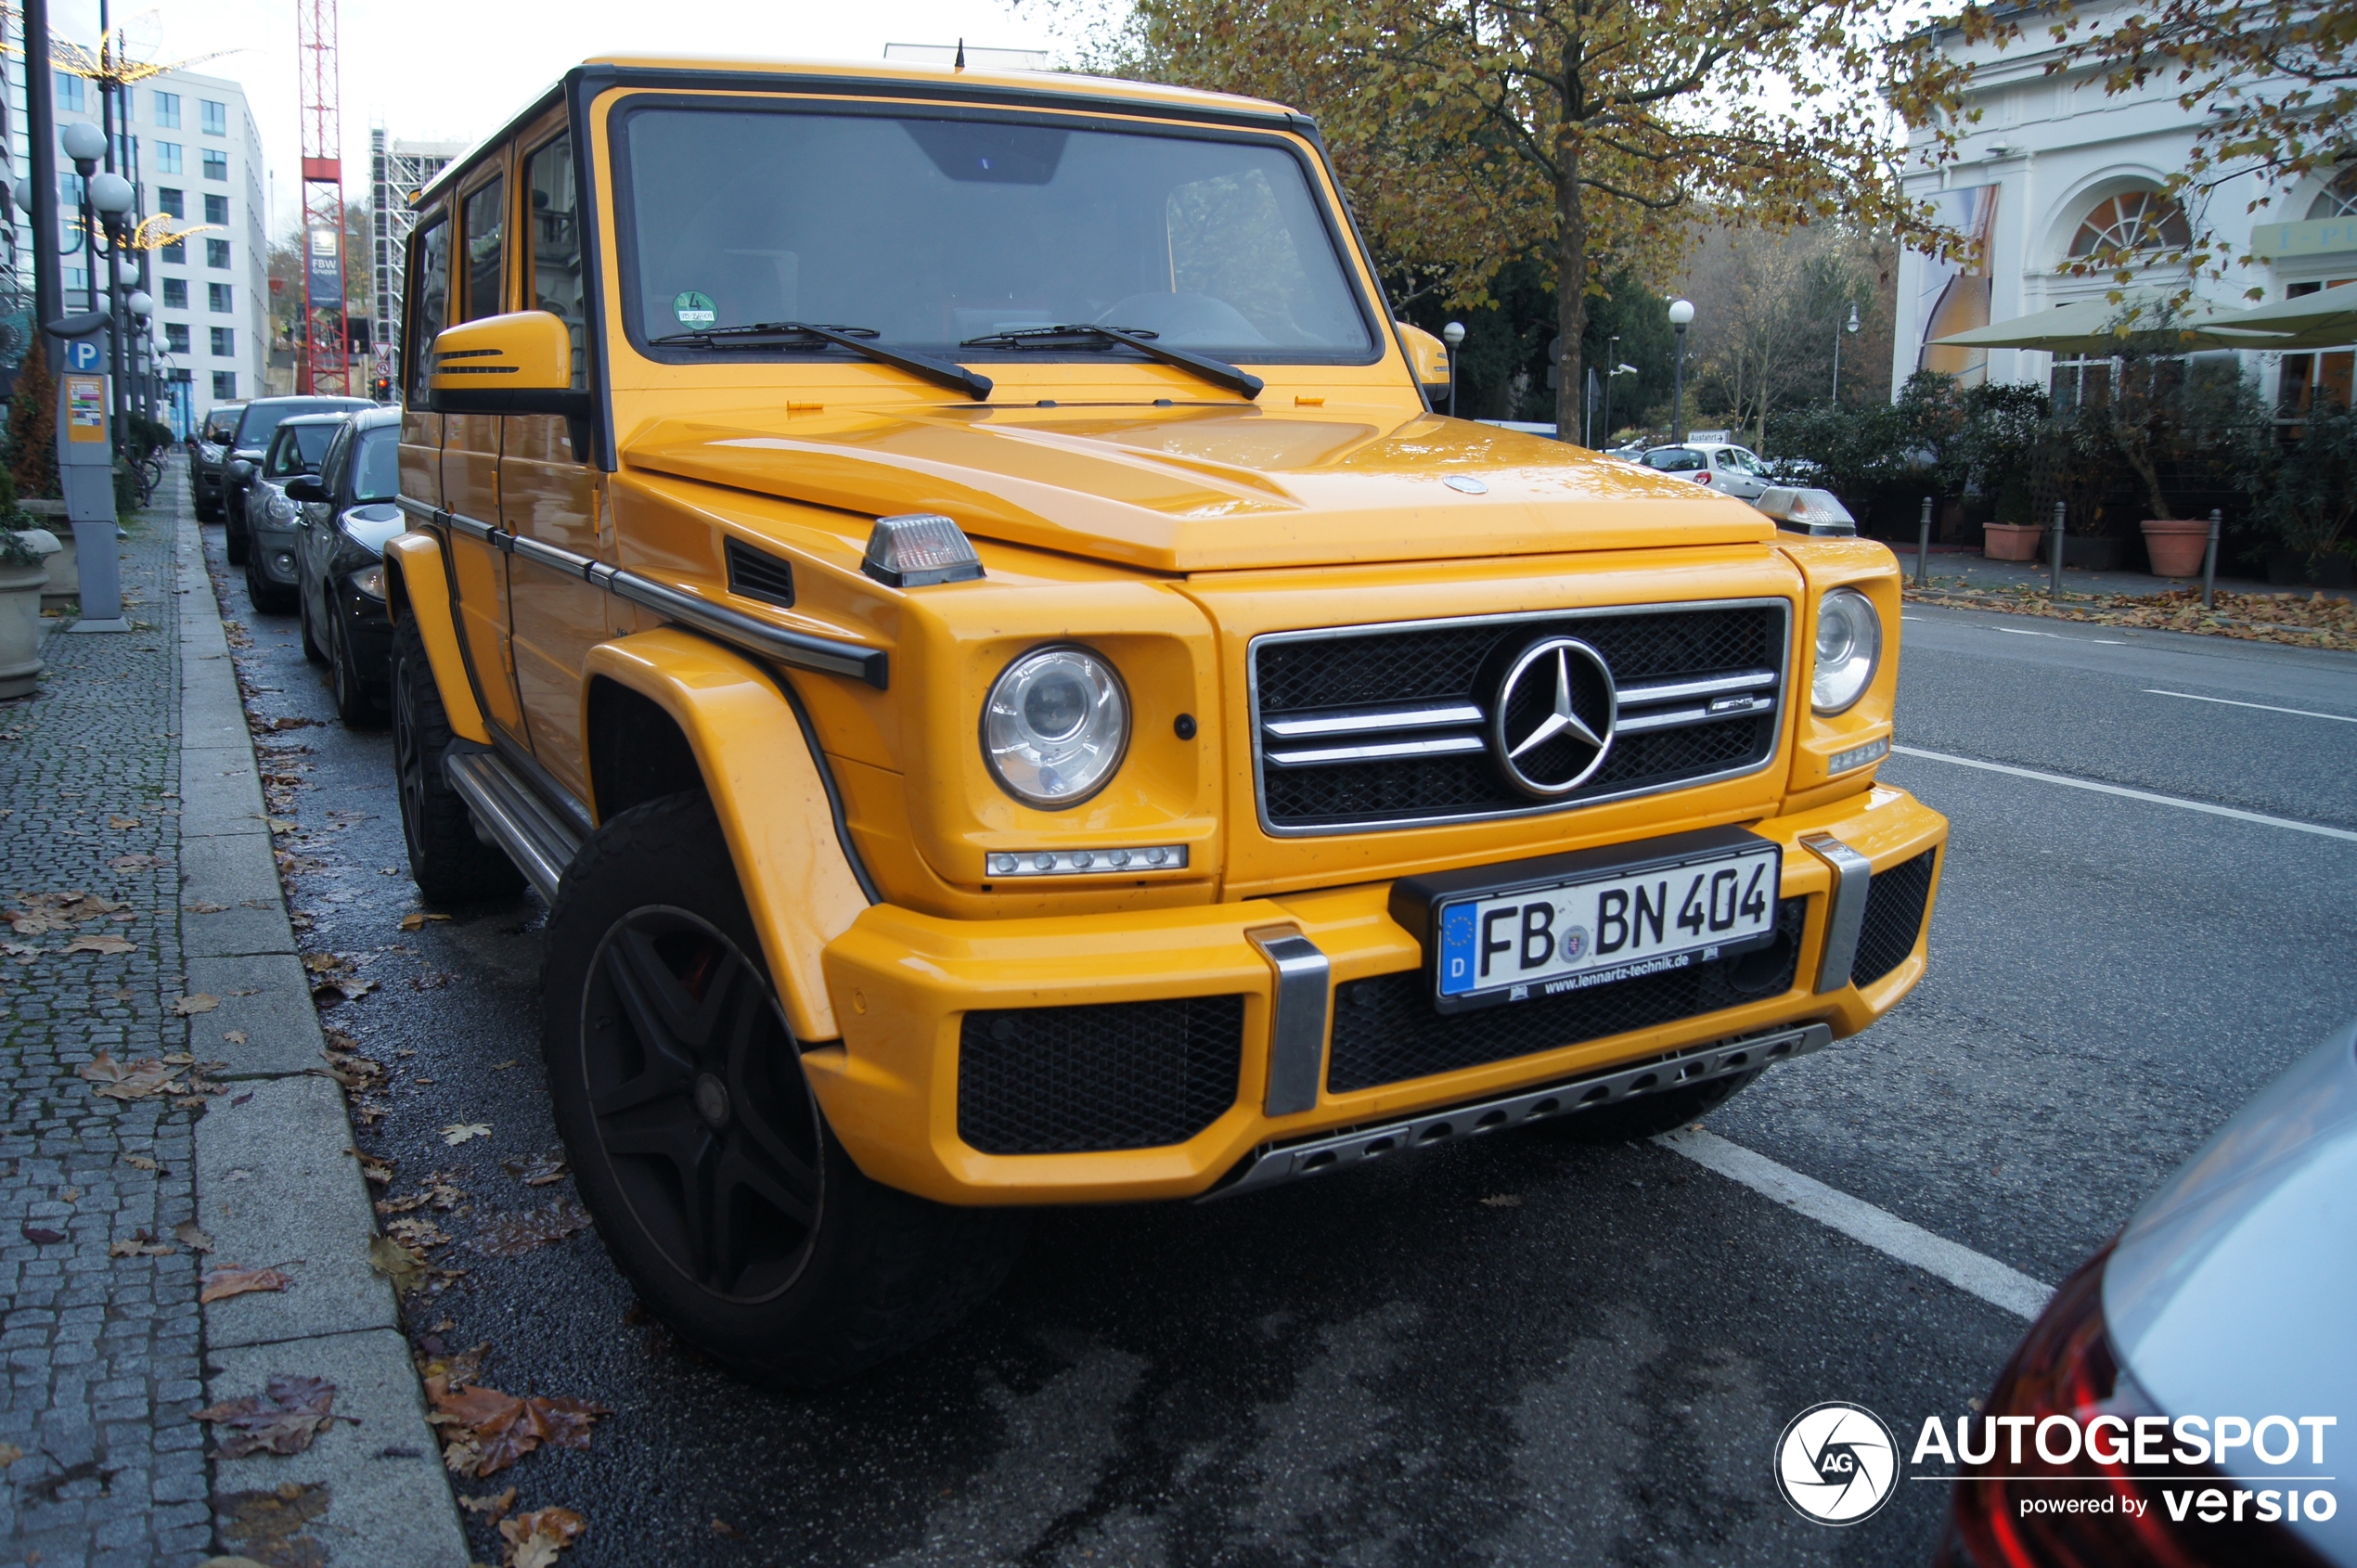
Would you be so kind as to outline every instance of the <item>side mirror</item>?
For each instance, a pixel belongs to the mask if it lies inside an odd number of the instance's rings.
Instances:
[[[283,487],[290,500],[301,503],[330,504],[332,498],[316,477],[305,474],[290,478]]]
[[[572,389],[572,340],[564,320],[553,313],[534,310],[483,318],[453,327],[435,336],[428,387],[431,409],[444,413],[587,415],[588,394]]]
[[[1395,326],[1406,348],[1414,376],[1431,400],[1436,402],[1446,397],[1452,379],[1450,356],[1443,341],[1431,333],[1404,321],[1396,321]]]

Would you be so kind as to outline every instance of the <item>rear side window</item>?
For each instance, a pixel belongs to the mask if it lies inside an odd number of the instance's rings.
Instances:
[[[472,320],[499,314],[502,308],[503,258],[503,179],[496,178],[465,199],[462,216],[465,251],[464,292],[459,320]]]
[[[576,219],[576,198],[572,143],[568,134],[532,153],[527,168],[530,208],[526,238],[529,248],[530,307],[552,313],[566,322],[573,348],[572,385],[577,390],[586,389],[585,320],[582,253]]]
[[[1646,454],[1643,460],[1646,465],[1666,472],[1688,472],[1703,469],[1706,465],[1703,454],[1690,448],[1673,447],[1654,450]]]
[[[416,273],[408,321],[409,341],[406,351],[409,403],[421,408],[427,405],[432,340],[449,324],[448,299],[450,248],[450,226],[445,218],[437,218],[418,232],[409,249]]]

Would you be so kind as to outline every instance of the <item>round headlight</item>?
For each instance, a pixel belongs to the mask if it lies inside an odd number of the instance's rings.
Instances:
[[[983,718],[982,743],[985,759],[1000,785],[1023,802],[1046,808],[1069,807],[1089,798],[1108,782],[1125,752],[1129,724],[1125,688],[1111,663],[1083,648],[1054,647],[1029,651],[1011,663],[990,689]]]
[[[1881,634],[1879,616],[1870,599],[1856,589],[1842,587],[1830,590],[1819,604],[1812,683],[1812,705],[1819,713],[1833,714],[1845,711],[1856,702],[1871,684],[1878,665]]]
[[[265,508],[273,521],[283,523],[292,521],[295,512],[293,503],[281,492],[273,492]]]

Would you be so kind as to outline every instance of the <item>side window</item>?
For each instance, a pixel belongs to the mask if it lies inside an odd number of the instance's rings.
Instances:
[[[458,319],[464,321],[497,315],[502,311],[504,179],[495,178],[465,199],[463,211],[464,257],[463,293]]]
[[[570,135],[546,145],[531,155],[526,171],[531,207],[528,235],[532,307],[556,314],[566,322],[573,347],[573,386],[577,390],[586,388],[582,253],[576,216],[576,192]]]
[[[411,285],[412,303],[407,321],[409,339],[405,353],[409,403],[420,409],[428,405],[428,386],[433,340],[448,324],[448,296],[450,249],[450,225],[445,217],[438,217],[417,232],[408,250],[415,274]]]

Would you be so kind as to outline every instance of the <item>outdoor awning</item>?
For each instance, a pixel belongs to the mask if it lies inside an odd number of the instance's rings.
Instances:
[[[2157,319],[2170,295],[2150,292],[2131,295],[2118,303],[2100,296],[1943,337],[1926,346],[2032,349],[2061,354],[2101,353],[2118,341],[2111,329],[2127,308],[2137,307],[2143,319]],[[2227,335],[2209,330],[2230,320],[2240,328],[2247,314],[2196,299],[2179,313],[2188,349],[2285,347],[2273,334]],[[2357,307],[2349,313],[2357,319]]]
[[[2299,351],[2357,345],[2357,287],[2328,289],[2299,298],[2244,310],[2220,321],[2220,326],[2231,326],[2235,346],[2257,349]]]

